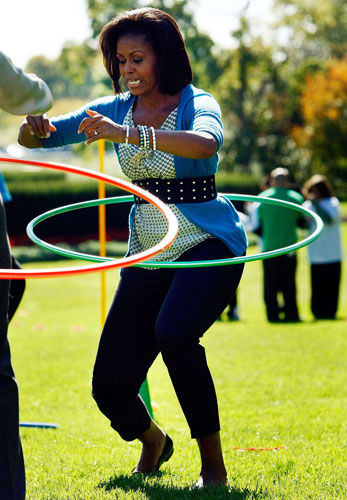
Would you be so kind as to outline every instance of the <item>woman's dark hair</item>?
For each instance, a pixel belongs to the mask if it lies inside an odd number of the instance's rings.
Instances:
[[[183,87],[192,82],[192,71],[184,41],[176,21],[168,14],[158,9],[150,8],[142,8],[125,12],[117,16],[104,26],[101,32],[99,41],[106,69],[112,80],[116,95],[121,92],[119,66],[116,54],[118,41],[120,37],[127,35],[139,35],[144,36],[146,42],[150,43],[157,58],[157,76],[160,92],[171,95],[178,93]]]
[[[334,196],[334,191],[330,183],[326,177],[320,174],[316,174],[309,179],[303,186],[303,193],[306,198],[311,191],[318,191],[319,195],[323,198],[328,198]]]

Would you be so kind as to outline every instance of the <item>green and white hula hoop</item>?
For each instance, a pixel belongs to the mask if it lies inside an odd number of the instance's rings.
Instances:
[[[222,195],[230,200],[244,201],[262,203],[284,207],[297,211],[313,219],[316,225],[315,229],[309,236],[297,243],[278,249],[246,256],[218,260],[196,261],[174,261],[176,262],[149,261],[133,264],[134,267],[143,267],[170,268],[207,267],[228,265],[248,262],[276,257],[295,251],[311,243],[318,238],[323,229],[323,223],[320,217],[312,211],[299,205],[281,200],[256,196],[232,194],[224,194]],[[107,205],[117,203],[134,202],[134,196],[122,196],[110,198],[94,200],[68,205],[48,211],[32,220],[27,227],[27,232],[28,236],[34,243],[43,248],[66,257],[94,262],[102,262],[115,260],[114,258],[97,256],[69,250],[63,249],[44,241],[37,237],[32,229],[44,220],[60,214],[79,209],[93,207],[103,204]]]

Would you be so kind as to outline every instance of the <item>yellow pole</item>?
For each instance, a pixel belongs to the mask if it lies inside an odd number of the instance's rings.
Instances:
[[[99,205],[99,256],[106,256],[106,205]],[[106,318],[106,275],[105,271],[101,271],[101,325],[103,328]],[[139,392],[152,418],[154,418],[147,377],[141,387]],[[105,140],[101,139],[98,142],[100,173],[104,173],[104,162]],[[105,188],[105,181],[98,181],[98,198],[101,199],[106,197]]]
[[[106,255],[106,205],[99,205],[98,210],[99,232],[99,255],[103,257],[107,256]],[[106,275],[105,271],[101,271],[101,325],[103,326],[105,322],[106,318]],[[98,141],[99,161],[99,169],[100,173],[104,173],[104,160],[105,144],[105,140],[102,139]],[[101,199],[106,197],[105,188],[105,181],[98,181],[98,198]]]

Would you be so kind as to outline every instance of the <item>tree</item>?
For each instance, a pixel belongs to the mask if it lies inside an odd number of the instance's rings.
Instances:
[[[240,27],[231,34],[238,44],[237,49],[224,51],[222,59],[223,72],[215,86],[215,92],[219,97],[222,106],[225,129],[225,141],[221,155],[221,167],[225,169],[236,168],[245,173],[249,173],[251,169],[256,169],[258,174],[272,170],[276,166],[292,167],[298,161],[294,158],[293,149],[293,140],[287,135],[290,128],[291,112],[291,100],[286,71],[286,60],[277,62],[272,48],[265,46],[261,40],[252,36],[249,22],[246,16],[247,6],[240,19]]]
[[[56,99],[61,97],[70,95],[70,85],[68,80],[62,74],[62,69],[57,61],[58,60],[50,60],[43,56],[37,56],[30,59],[27,65],[26,70],[30,73],[34,73],[38,75],[47,83]]]
[[[166,0],[153,0],[151,6],[163,10],[173,16],[177,22],[183,35],[189,56],[193,71],[193,83],[197,86],[205,89],[210,90],[213,84],[219,77],[222,71],[218,61],[218,51],[214,52],[215,45],[212,39],[206,34],[201,32],[198,27],[194,18],[194,15],[190,9],[188,0],[176,0],[172,1]]]
[[[104,25],[112,19],[118,13],[125,10],[133,9],[138,8],[140,4],[139,0],[87,0],[88,12],[91,22],[92,34],[92,38],[95,39],[98,37]]]
[[[346,105],[345,78],[347,39],[347,3],[343,0],[274,0],[277,11],[277,27],[286,29],[286,42],[278,48],[286,56],[288,63],[288,74],[292,103],[292,125],[289,132],[295,143],[299,164],[296,172],[298,179],[304,180],[315,171],[323,172],[330,178],[346,179],[346,150],[344,138],[346,134]]]
[[[347,51],[347,3],[343,0],[275,0],[275,4],[278,16],[277,26],[286,29],[287,37],[287,41],[286,45],[289,49],[292,57],[296,59],[301,58],[313,57],[318,59],[343,58]]]
[[[347,134],[347,58],[329,61],[323,70],[318,71],[314,74],[306,74],[305,83],[300,98],[300,105],[303,121],[302,125],[295,125],[292,129],[292,134],[297,144],[310,159],[310,168],[309,175],[317,171],[321,172],[337,182],[347,183],[347,144],[346,140]]]
[[[107,76],[98,54],[85,43],[78,45],[67,43],[63,48],[61,53],[57,59],[51,60],[43,56],[38,56],[29,60],[26,70],[39,75],[43,79],[47,82],[53,94],[55,99],[73,97],[91,99],[105,93],[112,92],[110,84],[108,92],[102,78]]]
[[[96,55],[95,48],[87,41],[81,44],[66,43],[63,48],[57,60],[64,76],[70,83],[72,87],[71,91],[78,95],[80,97],[90,97],[95,83],[93,72]]]

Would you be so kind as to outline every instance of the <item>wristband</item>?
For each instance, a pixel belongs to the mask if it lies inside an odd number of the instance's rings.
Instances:
[[[152,148],[153,152],[156,151],[156,137],[155,130],[153,126],[152,127],[151,125],[150,130],[152,133]]]
[[[145,140],[144,145],[145,150],[148,150],[150,147],[150,139],[148,127],[145,125],[143,126],[144,130],[144,136]]]
[[[140,144],[139,145],[140,150],[143,150],[145,146],[145,138],[144,129],[142,125],[138,125],[139,135]]]

